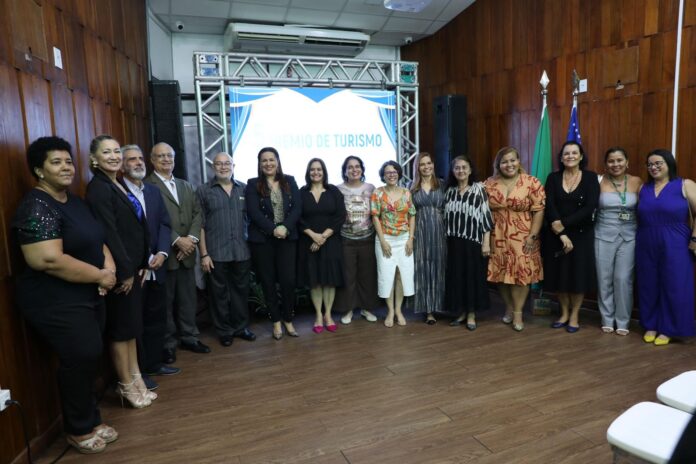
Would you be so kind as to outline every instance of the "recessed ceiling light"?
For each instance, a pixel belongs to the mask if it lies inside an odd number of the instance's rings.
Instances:
[[[426,6],[430,4],[432,0],[384,0],[384,7],[391,10],[417,13],[422,11]]]

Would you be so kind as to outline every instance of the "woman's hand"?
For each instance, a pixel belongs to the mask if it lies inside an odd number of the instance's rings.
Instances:
[[[132,276],[124,281],[116,288],[115,293],[119,294],[122,293],[127,295],[131,290],[134,282],[134,276]]]
[[[486,258],[490,256],[491,254],[491,249],[490,242],[486,240],[485,239],[482,243],[481,250],[482,256]]]
[[[390,258],[392,253],[391,252],[391,248],[389,244],[385,241],[380,241],[380,243],[382,250],[383,256],[386,258]]]
[[[312,231],[310,234],[310,237],[316,245],[321,246],[326,243],[326,238],[321,234],[316,233]]]
[[[114,287],[116,283],[116,278],[114,269],[105,268],[100,270],[100,277],[97,283],[100,289],[104,289],[107,291]]]
[[[279,239],[285,239],[288,235],[288,231],[286,227],[282,224],[277,226],[276,227],[273,232],[274,237],[278,238]]]
[[[565,254],[571,253],[570,252],[574,249],[573,244],[571,240],[569,239],[567,235],[562,235],[561,234],[560,239],[563,245],[563,250]]]
[[[405,250],[406,256],[411,256],[413,252],[413,236],[411,236],[407,241],[405,246]]]
[[[696,253],[696,242],[690,241],[688,246],[689,250],[691,250],[695,255]]]
[[[202,258],[201,259],[201,268],[204,273],[211,273],[214,268],[213,260],[209,257],[211,256],[206,256]]]
[[[319,245],[316,243],[312,243],[310,247],[310,251],[312,252],[316,252],[320,249],[320,245]]]
[[[523,250],[525,254],[529,254],[533,252],[536,248],[538,243],[537,239],[532,237],[533,236],[530,236],[524,241]],[[571,246],[572,248],[572,243]]]
[[[558,235],[559,234],[564,231],[564,226],[560,220],[556,220],[551,223],[551,227],[553,232]]]

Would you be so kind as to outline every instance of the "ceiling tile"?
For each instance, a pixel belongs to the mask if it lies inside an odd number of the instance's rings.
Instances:
[[[342,9],[345,3],[345,0],[292,0],[292,7],[307,8],[319,10],[326,10],[338,12]]]
[[[229,11],[229,4],[223,2],[207,0],[198,0],[194,2],[187,0],[171,0],[171,15],[207,17],[214,18],[227,18]]]
[[[369,15],[350,13],[345,13],[345,12],[340,15],[335,24],[336,27],[352,29],[376,31],[381,29],[386,22],[386,16]]]
[[[286,18],[286,22],[289,24],[304,24],[324,26],[332,26],[338,16],[337,12],[324,11],[291,7],[288,11]]]
[[[242,1],[235,0],[231,0],[232,6],[241,5],[245,8],[254,8],[259,4],[263,5],[282,6],[289,6],[291,0],[240,0]]]
[[[385,9],[383,5],[383,0],[348,0],[348,1],[343,10],[347,12],[369,14],[387,15],[391,14],[391,10]]]
[[[236,2],[232,4],[230,12],[230,19],[235,20],[244,20],[258,22],[285,23],[285,17],[287,12],[287,8],[283,6],[255,5],[251,8],[249,4],[245,4]]]
[[[157,14],[169,14],[170,4],[170,0],[149,0],[148,4],[152,11]]]
[[[400,32],[417,34],[420,33],[425,33],[430,26],[432,21],[412,19],[392,17],[390,17],[382,30],[388,32]]]

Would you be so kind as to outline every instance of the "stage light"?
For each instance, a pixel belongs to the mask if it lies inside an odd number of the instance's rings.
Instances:
[[[432,0],[384,0],[384,6],[385,8],[397,11],[417,13],[421,12],[424,8],[430,4]]]

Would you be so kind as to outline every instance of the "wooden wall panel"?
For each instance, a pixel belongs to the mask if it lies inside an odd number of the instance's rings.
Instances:
[[[90,141],[97,134],[111,132],[120,140],[138,144],[148,151],[150,122],[147,115],[147,51],[141,47],[146,43],[145,0],[110,1],[105,11],[101,0],[0,0],[0,10],[8,13],[0,16],[0,133],[0,172],[8,173],[0,184],[0,385],[10,388],[13,394],[24,406],[33,451],[40,451],[61,431],[60,408],[55,380],[56,360],[47,347],[23,321],[14,305],[14,278],[24,265],[18,249],[9,236],[10,224],[18,202],[35,183],[25,165],[26,144],[41,136],[56,134],[72,143],[77,171],[73,191],[82,195],[90,177],[88,154]],[[0,463],[12,462],[22,454],[24,448],[22,427],[18,414],[0,414]],[[129,46],[121,43],[122,53],[112,47],[125,33],[123,18],[129,18]],[[64,69],[54,68],[53,46],[62,50]],[[125,106],[121,107],[119,67],[123,70]],[[31,54],[24,58],[30,46]]]
[[[518,146],[526,164],[531,159],[542,106],[538,81],[545,69],[551,81],[548,98],[552,135],[552,148],[555,153],[565,139],[572,100],[570,80],[574,68],[580,77],[588,79],[588,91],[579,96],[580,126],[592,169],[602,170],[604,149],[619,144],[628,148],[633,172],[645,176],[643,158],[649,149],[671,145],[671,114],[675,59],[678,0],[570,0],[563,2],[551,0],[493,0],[475,3],[433,36],[402,48],[402,59],[419,61],[419,91],[421,150],[432,151],[433,130],[431,111],[433,99],[453,89],[467,97],[469,150],[473,156],[487,155],[484,175],[491,175],[490,161],[499,147],[512,144]],[[688,91],[696,85],[696,0],[687,0],[683,38],[681,87]],[[695,127],[696,123],[692,92],[685,92],[680,99],[679,128]],[[617,67],[617,75],[637,75],[636,83],[626,82],[620,91],[604,80],[606,68]],[[692,130],[680,131],[679,149],[688,155],[694,147]],[[637,60],[615,61],[631,47],[637,47]],[[696,168],[685,161],[690,177],[696,178]]]

